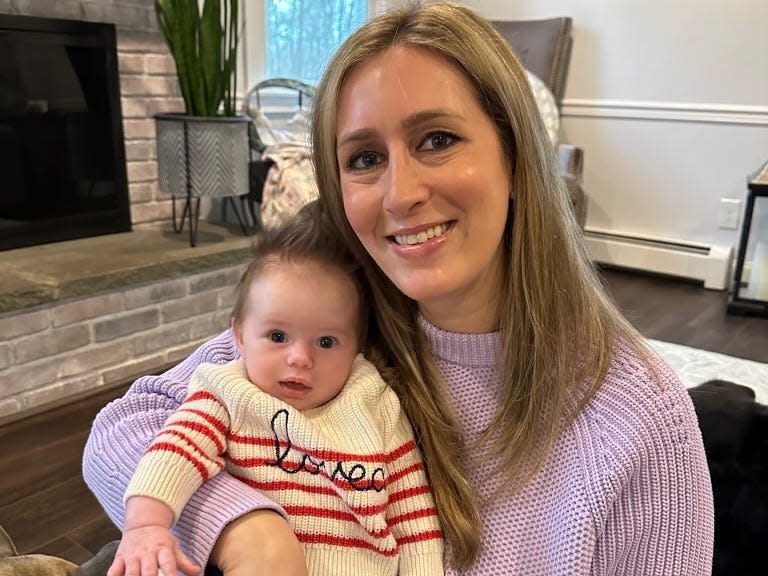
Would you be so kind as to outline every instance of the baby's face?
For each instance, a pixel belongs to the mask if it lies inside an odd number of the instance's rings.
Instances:
[[[299,410],[305,410],[321,406],[335,397],[343,387],[349,375],[353,361],[358,352],[359,297],[352,280],[338,268],[311,262],[269,264],[251,285],[245,314],[239,326],[235,330],[238,347],[245,362],[249,379],[264,392],[280,399]]]

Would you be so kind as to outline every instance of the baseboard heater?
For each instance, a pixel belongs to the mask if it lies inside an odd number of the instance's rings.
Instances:
[[[585,236],[588,249],[593,260],[600,263],[703,281],[705,287],[710,289],[725,290],[730,286],[733,255],[733,246],[695,244],[664,239],[626,235],[592,229],[585,229]]]

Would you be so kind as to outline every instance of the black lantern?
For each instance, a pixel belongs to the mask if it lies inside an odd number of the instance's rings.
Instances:
[[[734,279],[727,308],[729,313],[735,314],[768,316],[768,162],[748,178],[748,198],[740,242]]]

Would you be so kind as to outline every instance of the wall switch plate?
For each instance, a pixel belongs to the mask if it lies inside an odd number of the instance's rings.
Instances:
[[[720,207],[718,215],[718,227],[721,229],[727,229],[734,230],[738,229],[741,216],[741,210],[743,201],[739,199],[727,198],[721,198],[720,203]]]

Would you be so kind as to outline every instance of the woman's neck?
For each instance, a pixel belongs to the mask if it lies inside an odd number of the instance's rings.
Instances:
[[[469,302],[458,305],[439,305],[419,304],[419,311],[429,323],[444,331],[458,333],[488,333],[496,331],[498,327],[499,303],[497,298],[471,306]]]

